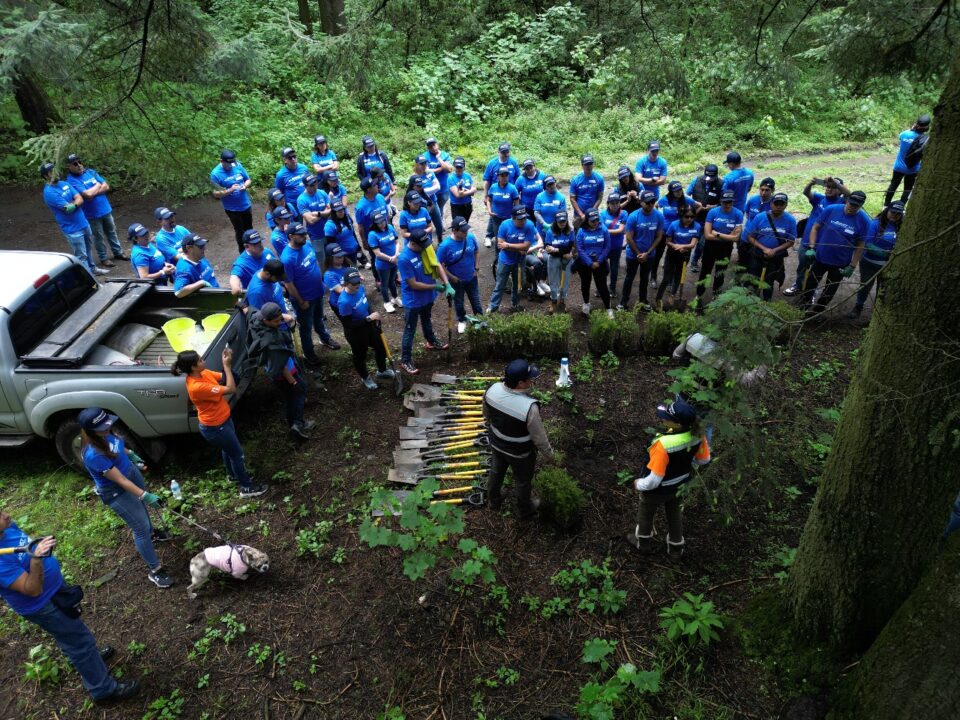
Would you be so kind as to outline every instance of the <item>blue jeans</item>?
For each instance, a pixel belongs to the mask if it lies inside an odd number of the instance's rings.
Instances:
[[[437,201],[435,201],[429,211],[431,221],[434,226],[434,234],[437,245],[443,240],[443,227],[442,212]]]
[[[38,611],[24,616],[25,619],[42,628],[53,637],[57,645],[70,661],[82,679],[83,685],[93,699],[98,700],[110,696],[116,688],[117,682],[110,674],[98,651],[95,638],[89,629],[81,619],[68,617],[50,601]]]
[[[705,237],[701,236],[692,254],[691,264],[699,264],[701,258],[703,253],[706,241]]]
[[[616,287],[620,266],[620,261],[623,250],[623,245],[619,248],[612,249],[608,255],[609,267],[609,288],[611,296],[616,296]]]
[[[562,259],[560,255],[552,255],[547,255],[548,285],[549,283],[551,291],[551,300],[555,302],[558,300],[566,300],[570,282],[572,258]],[[563,275],[561,283],[561,274]]]
[[[397,286],[397,279],[398,275],[397,266],[392,264],[378,266],[380,277],[380,290],[384,303],[388,302],[393,298],[398,297]]]
[[[876,277],[886,264],[873,262],[862,256],[859,265],[859,275],[861,286],[857,293],[856,304],[856,308],[862,308],[868,298],[875,281],[875,278],[879,288],[880,279]]]
[[[331,337],[325,325],[323,297],[320,297],[310,301],[307,309],[301,309],[298,303],[294,303],[304,355],[310,362],[319,362],[314,346],[312,337],[315,327],[318,335],[324,343],[330,342]]]
[[[221,450],[223,462],[230,478],[244,488],[251,486],[253,482],[245,467],[243,450],[238,439],[232,419],[232,417],[220,426],[210,426],[200,425],[199,430],[202,437],[208,442]]]
[[[99,257],[101,261],[108,259],[107,250],[108,244],[114,257],[119,257],[123,255],[122,247],[117,235],[114,219],[111,212],[98,218],[87,218],[93,233],[95,246]]]
[[[440,344],[433,330],[431,315],[433,307],[432,302],[424,306],[416,307],[404,306],[404,328],[402,340],[401,362],[412,363],[412,356],[413,342],[416,331],[418,320],[422,323],[424,337],[432,344]]]
[[[803,287],[807,269],[812,267],[814,260],[806,257],[805,253],[807,249],[801,246],[798,250],[798,261],[795,281],[794,285],[799,289]]]
[[[143,501],[129,492],[123,491],[111,497],[104,495],[103,502],[117,514],[133,532],[136,549],[151,570],[158,569],[161,565],[152,542],[152,536],[153,528],[147,508]],[[139,469],[134,465],[126,478],[142,489],[145,489],[145,482]]]
[[[485,236],[488,239],[493,240],[497,237],[500,226],[507,218],[502,218],[492,214],[489,216]]]
[[[491,312],[496,312],[500,305],[502,297],[506,289],[506,282],[510,282],[511,299],[513,307],[520,306],[520,293],[519,264],[514,264],[508,265],[503,263],[499,263],[496,272],[496,282],[495,287],[491,296],[489,307]]]
[[[438,193],[435,197],[435,201],[439,211],[439,215],[442,219],[444,210],[449,201],[450,197],[449,191],[443,191]]]
[[[93,234],[91,228],[88,226],[81,231],[69,234],[64,233],[67,240],[71,247],[72,252],[85,267],[93,274],[95,267],[93,259]]]
[[[472,279],[465,281],[461,281],[453,284],[455,293],[454,298],[454,305],[458,321],[463,322],[466,316],[464,300],[465,296],[469,299],[472,309],[474,315],[483,315],[483,309],[479,293],[479,287],[478,278],[475,274]]]

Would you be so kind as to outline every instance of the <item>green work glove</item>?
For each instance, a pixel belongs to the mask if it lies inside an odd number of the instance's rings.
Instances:
[[[445,284],[441,282],[437,282],[434,287],[436,291],[441,292],[445,292],[446,288]]]
[[[841,270],[841,275],[845,278],[851,277],[854,271],[854,267],[852,265],[848,265]]]
[[[68,203],[65,207],[64,209],[66,213],[71,213],[75,211],[77,206],[73,203]]]
[[[159,503],[159,497],[155,494],[149,492],[145,492],[141,499],[145,504],[153,506],[157,506]]]
[[[127,453],[129,458],[133,463],[138,465],[145,464],[142,458],[136,453],[129,449]]]
[[[873,244],[868,243],[864,246],[866,250],[871,252],[885,257],[888,255],[888,251],[885,250]]]
[[[455,290],[451,284],[447,283],[444,290],[445,294],[449,299],[455,296]]]
[[[815,249],[811,248],[810,248],[805,251],[805,256],[810,259],[816,258],[816,254]]]

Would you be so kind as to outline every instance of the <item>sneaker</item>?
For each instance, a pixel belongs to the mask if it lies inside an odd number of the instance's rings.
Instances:
[[[395,378],[396,374],[394,370],[388,368],[387,370],[376,372],[376,379],[391,380]]]
[[[396,307],[401,308],[403,307],[403,303],[401,297],[400,298],[399,296],[394,298],[393,302]]]
[[[462,321],[457,323],[457,328],[458,334],[462,334],[465,333],[466,329],[466,323]]]
[[[362,380],[363,384],[366,389],[373,391],[378,390],[379,386],[369,375]]]
[[[549,295],[551,291],[550,286],[545,282],[542,281],[538,283],[538,289],[542,290],[542,295]]]
[[[252,485],[240,488],[239,495],[241,499],[252,498],[262,496],[268,492],[269,488],[266,484],[254,484]]]
[[[607,314],[609,318],[613,319],[614,317],[614,311],[612,308],[608,308],[607,310]]]
[[[98,653],[104,663],[109,662],[109,660],[113,658],[115,654],[115,650],[111,645],[106,645],[98,648]]]
[[[302,423],[302,428],[308,432],[312,430],[316,426],[316,422],[312,420],[307,420]]]
[[[650,281],[650,286],[653,290],[658,288],[658,284],[656,278],[651,278]]]
[[[101,267],[94,267],[94,275],[99,276],[103,276],[109,274],[109,270],[106,269]]]
[[[304,425],[300,423],[295,423],[290,426],[290,432],[297,437],[304,440],[310,439],[310,434]]]
[[[428,341],[425,341],[424,344],[425,349],[429,350],[433,350],[442,351],[448,349],[449,344],[445,342],[439,341],[436,343],[432,343]]]
[[[484,243],[484,247],[489,248],[493,245],[492,244],[491,238],[485,238]]]
[[[856,319],[861,315],[862,311],[862,306],[855,306],[852,310],[847,313],[846,318],[849,319]]]
[[[638,303],[641,310],[645,312],[649,312],[652,310],[652,306],[649,303],[643,302],[639,303]]]
[[[621,311],[625,310],[625,306],[621,303],[622,304],[617,304],[616,309],[616,310]]]
[[[591,307],[589,303],[584,303],[582,306],[581,310],[583,315],[588,316],[589,316]]]
[[[114,260],[127,261],[129,261],[129,256],[125,255],[121,253],[122,254],[115,254],[113,257]]]
[[[112,268],[116,267],[116,264],[109,259],[104,258],[100,260],[100,263],[103,267]]]
[[[404,362],[403,360],[400,364],[401,369],[405,372],[411,375],[416,375],[419,371],[413,364],[412,361]]]
[[[694,273],[699,274],[701,271],[701,267],[699,263],[691,263],[689,267],[689,270]]]
[[[166,573],[162,567],[152,570],[148,574],[148,579],[155,584],[158,588],[165,589],[171,587],[174,583],[173,579],[168,575]]]
[[[484,314],[488,315],[492,315],[496,313],[498,311],[491,307],[487,307],[484,311]]]
[[[139,692],[139,682],[136,680],[131,680],[127,681],[118,681],[114,691],[109,695],[102,698],[95,699],[94,702],[100,704],[105,703],[122,701],[134,696]]]
[[[799,287],[796,285],[792,285],[792,286],[782,291],[784,296],[791,297],[797,295],[799,291]]]
[[[364,262],[363,267],[366,271],[367,270],[371,269],[371,264],[368,259],[367,261]]]
[[[166,529],[160,528],[154,528],[151,536],[152,542],[157,543],[168,542],[173,538],[170,534]]]
[[[385,312],[390,313],[391,313],[395,312],[396,308],[395,308],[393,303],[388,301],[384,304],[384,308]]]
[[[321,345],[329,349],[334,350],[338,350],[342,347],[337,341],[330,337],[329,339],[321,341]]]

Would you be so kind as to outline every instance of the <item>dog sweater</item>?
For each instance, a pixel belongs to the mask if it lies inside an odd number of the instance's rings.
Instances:
[[[212,547],[204,549],[204,555],[207,562],[214,567],[237,578],[242,576],[248,572],[248,565],[243,561],[239,546],[221,545],[223,546]]]

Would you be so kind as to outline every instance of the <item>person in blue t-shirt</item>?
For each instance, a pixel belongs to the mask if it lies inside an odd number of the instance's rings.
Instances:
[[[640,193],[641,208],[628,215],[625,235],[626,243],[626,269],[620,304],[624,308],[629,306],[633,282],[639,270],[638,303],[642,309],[649,310],[648,294],[648,279],[662,241],[665,228],[665,222],[662,214],[655,206],[657,199],[653,191],[645,190]]]
[[[663,280],[657,292],[656,299],[658,306],[662,303],[663,296],[668,286],[674,299],[684,279],[685,269],[693,251],[698,244],[702,231],[701,225],[695,221],[696,213],[694,204],[685,204],[678,219],[673,221],[668,225],[664,235],[665,254]]]
[[[678,220],[688,206],[693,206],[696,213],[699,209],[699,204],[691,197],[685,194],[682,183],[678,181],[672,181],[668,184],[666,194],[658,200],[657,206],[664,217],[665,229]],[[660,265],[666,253],[660,247],[650,272],[650,286],[655,289],[658,287],[657,278]]]
[[[324,245],[325,231],[325,225],[331,214],[330,204],[331,200],[325,191],[318,188],[319,180],[317,176],[311,173],[304,176],[303,181],[304,191],[299,195],[296,201],[296,212],[307,229],[308,236],[315,247]]]
[[[512,221],[501,223],[497,232],[497,246],[498,250],[495,286],[486,313],[492,314],[498,311],[502,297],[509,287],[511,295],[512,311],[520,310],[521,270],[525,267],[526,253],[537,240],[537,233],[534,225],[527,217],[526,209],[518,205],[512,209]]]
[[[758,280],[763,300],[769,301],[772,297],[774,283],[780,283],[781,288],[785,281],[784,261],[788,251],[795,243],[797,236],[797,222],[786,210],[789,198],[784,192],[778,192],[771,196],[770,209],[756,215],[748,224],[745,234],[753,249],[750,271]]]
[[[405,242],[413,232],[422,232],[432,238],[434,227],[429,214],[423,206],[425,198],[416,191],[410,191],[404,196],[403,209],[400,213],[398,223],[400,236]]]
[[[808,258],[805,252],[808,248],[810,232],[825,207],[834,204],[845,204],[845,198],[851,193],[840,178],[829,176],[823,179],[813,178],[807,183],[802,192],[809,202],[811,207],[809,216],[798,223],[798,233],[801,237],[798,252],[798,260],[795,280],[792,286],[784,290],[783,294],[789,297],[798,294],[813,263],[813,258]],[[824,193],[813,192],[812,187],[818,184],[824,186]]]
[[[592,278],[595,283],[603,304],[609,316],[613,317],[607,280],[608,269],[607,262],[611,246],[611,239],[608,230],[600,221],[600,213],[594,208],[589,208],[584,216],[582,227],[577,231],[576,238],[577,257],[575,267],[579,275],[583,302],[582,313],[588,317],[591,309],[589,291]]]
[[[511,217],[515,206],[519,204],[519,193],[515,186],[510,180],[510,166],[502,166],[498,169],[496,182],[488,187],[485,195],[484,202],[489,214],[484,243],[485,247],[491,247],[493,238],[498,236],[500,226],[503,222]]]
[[[364,386],[369,390],[377,390],[378,386],[375,380],[370,378],[366,362],[367,348],[373,348],[377,370],[376,379],[392,380],[395,372],[387,369],[385,348],[381,339],[380,314],[371,309],[362,286],[362,277],[358,271],[352,269],[344,275],[342,283],[343,290],[338,298],[338,312],[344,326],[345,336],[351,348],[354,368],[360,376]]]
[[[414,163],[414,172],[408,185],[408,191],[416,188],[424,197],[425,201],[424,205],[430,215],[438,239],[442,237],[443,229],[442,215],[438,199],[439,195],[443,189],[437,177],[427,166],[427,155],[418,155]]]
[[[387,313],[393,313],[397,307],[402,307],[402,301],[399,296],[397,284],[397,262],[400,250],[399,238],[395,229],[387,220],[388,212],[386,208],[379,208],[373,213],[371,228],[367,235],[367,242],[375,258],[375,266],[379,275],[380,289],[384,304],[384,308]]]
[[[325,249],[325,260],[323,280],[328,292],[328,300],[335,316],[344,324],[339,312],[339,297],[343,289],[343,277],[353,269],[343,250],[335,243],[329,243]]]
[[[758,214],[768,212],[771,207],[771,199],[775,189],[775,181],[769,177],[765,177],[759,184],[758,194],[750,197],[746,204],[744,212],[744,229],[748,229],[752,221]],[[749,270],[753,267],[752,259],[754,254],[747,232],[743,232],[737,246],[737,264],[743,268]]]
[[[44,203],[50,208],[73,253],[84,266],[94,275],[106,275],[109,271],[94,264],[93,255],[93,233],[88,221],[80,208],[84,202],[83,197],[66,181],[59,180],[54,163],[46,162],[40,166],[39,173],[45,184],[43,195]]]
[[[81,618],[79,612],[63,609],[52,601],[57,595],[66,598],[68,593],[59,563],[52,553],[58,541],[52,536],[38,538],[30,552],[12,552],[0,554],[0,595],[15,613],[47,632],[70,661],[80,677],[84,687],[94,702],[118,701],[133,697],[139,690],[139,683],[135,680],[118,681],[113,678],[105,663],[115,652],[110,646],[97,647],[96,639]],[[30,537],[14,523],[10,514],[0,505],[0,550],[28,547],[31,543]]]
[[[265,262],[274,257],[271,251],[264,248],[261,236],[258,231],[252,229],[245,232],[243,238],[244,250],[236,259],[233,264],[229,281],[230,288],[233,295],[239,295],[245,290],[256,273],[264,266]]]
[[[437,251],[437,259],[444,267],[447,276],[455,291],[454,305],[458,321],[458,333],[463,334],[466,330],[466,315],[464,297],[468,298],[474,315],[483,315],[483,308],[479,293],[479,286],[477,274],[480,268],[479,253],[479,245],[476,238],[469,228],[469,224],[463,217],[454,217],[452,224],[452,235],[442,242]]]
[[[520,174],[520,168],[516,161],[511,155],[511,145],[507,142],[502,142],[498,148],[498,155],[491,159],[487,164],[483,172],[484,188],[484,196],[486,197],[489,193],[490,188],[498,181],[500,172],[503,168],[507,168],[508,182],[514,185]]]
[[[656,201],[660,196],[660,188],[667,183],[668,167],[667,163],[660,155],[661,147],[659,141],[651,141],[648,145],[648,153],[637,161],[635,165],[635,178],[640,187],[641,192],[645,190],[653,192]]]
[[[450,198],[448,187],[449,176],[454,170],[450,154],[441,149],[436,138],[431,137],[426,140],[426,166],[435,176],[439,184],[439,188],[435,198],[438,208],[439,215],[442,221],[443,211]]]
[[[310,173],[306,165],[299,163],[296,151],[291,146],[283,149],[281,155],[283,164],[276,174],[275,179],[275,187],[283,191],[286,202],[296,207],[297,200],[304,190],[303,178]],[[299,211],[294,213],[294,219],[300,220]]]
[[[287,232],[293,216],[286,207],[278,207],[273,211],[273,215],[275,227],[271,234],[271,243],[275,257],[281,257],[284,249],[287,247],[289,240]]]
[[[871,222],[864,246],[864,251],[859,264],[860,288],[857,294],[855,307],[846,316],[851,319],[859,317],[875,283],[879,293],[881,277],[877,276],[889,260],[896,243],[905,208],[901,201],[894,201]]]
[[[566,198],[559,192],[557,180],[554,176],[550,175],[543,178],[543,190],[534,201],[534,216],[538,225],[538,229],[543,235],[552,225],[559,211],[567,212]]]
[[[266,302],[273,302],[282,308],[286,307],[283,292],[282,282],[286,276],[283,264],[278,258],[274,257],[265,262],[261,269],[252,277],[247,287],[245,298],[247,305],[255,310],[259,310]]]
[[[899,146],[893,169],[893,175],[885,196],[885,207],[889,207],[899,186],[903,181],[904,187],[899,201],[905,204],[909,200],[915,181],[920,170],[922,153],[927,141],[931,120],[929,115],[924,114],[919,117],[912,127],[899,135]],[[913,163],[907,164],[908,153]],[[910,153],[913,148],[917,149],[918,153]]]
[[[234,151],[225,148],[220,155],[220,163],[211,170],[210,179],[214,187],[212,195],[220,200],[234,230],[238,251],[243,252],[243,233],[252,228],[252,205],[248,191],[252,181],[248,173],[237,159]]]
[[[84,200],[81,209],[89,224],[94,237],[94,245],[98,253],[100,264],[106,267],[114,267],[114,263],[108,258],[107,251],[108,246],[112,250],[113,258],[119,260],[128,260],[124,254],[117,234],[111,205],[107,197],[110,187],[104,178],[95,170],[85,167],[76,154],[70,154],[66,159],[68,174],[66,180]]]
[[[357,156],[356,167],[356,172],[358,179],[372,175],[373,168],[380,168],[388,179],[392,182],[395,177],[394,172],[388,154],[384,152],[380,151],[373,137],[365,135],[362,139],[362,152]]]
[[[324,135],[318,135],[314,137],[314,143],[313,150],[311,154],[311,162],[314,174],[319,175],[327,170],[338,171],[340,164],[335,153],[330,148]]]
[[[620,262],[625,240],[626,225],[628,214],[621,206],[621,197],[619,192],[615,191],[610,193],[607,199],[607,207],[600,215],[602,225],[607,228],[611,241],[611,248],[608,256],[609,272],[609,289],[611,297],[615,297],[617,292],[616,287],[619,274]]]
[[[590,209],[597,209],[603,196],[605,187],[603,177],[594,170],[594,159],[592,155],[586,154],[581,157],[581,163],[582,171],[571,179],[569,192],[571,206],[574,216],[574,227],[579,228],[585,220],[586,214]]]
[[[329,241],[337,243],[342,249],[353,264],[357,264],[358,254],[360,247],[358,242],[354,223],[341,200],[334,200],[331,206],[332,213],[325,227],[325,234]]]
[[[515,184],[520,196],[520,204],[525,207],[529,218],[533,219],[535,215],[535,203],[536,199],[544,189],[545,174],[536,167],[534,160],[528,158],[522,162],[522,171]]]
[[[392,178],[386,174],[383,168],[379,166],[373,166],[370,171],[369,177],[373,180],[377,187],[379,193],[386,202],[389,210],[388,219],[391,223],[396,214],[396,209],[393,204],[393,197],[396,195],[397,187]]]
[[[478,189],[474,184],[472,176],[465,171],[465,159],[459,156],[453,159],[454,172],[447,177],[447,185],[450,196],[450,206],[451,218],[462,217],[468,222],[472,214],[473,206],[473,197]]]
[[[735,244],[739,241],[743,231],[743,213],[734,206],[736,194],[731,190],[723,190],[720,207],[710,210],[707,215],[704,230],[706,242],[703,256],[701,278],[697,285],[697,297],[699,302],[705,293],[709,278],[713,273],[713,296],[718,295],[724,283],[726,269],[729,264]],[[702,306],[698,301],[698,311],[702,310]]]
[[[348,202],[348,191],[345,185],[341,184],[339,174],[335,171],[327,171],[319,177],[319,188],[326,193],[331,203],[335,200],[339,199],[345,206]]]
[[[205,247],[209,241],[196,234],[191,234],[184,239],[182,245],[182,256],[176,266],[173,287],[177,298],[183,298],[203,288],[212,287],[218,289],[219,285],[212,267],[205,257]]]
[[[276,227],[273,212],[278,207],[285,207],[290,213],[292,218],[297,211],[296,205],[287,203],[283,191],[276,188],[271,188],[268,193],[268,206],[265,215],[265,221],[270,231],[273,231]]]
[[[404,314],[404,328],[401,353],[401,369],[412,375],[419,372],[412,360],[413,344],[418,322],[422,324],[424,336],[426,340],[425,347],[429,350],[446,350],[450,345],[438,339],[434,332],[431,316],[436,293],[440,291],[452,298],[455,294],[455,290],[447,280],[442,264],[436,267],[441,280],[437,281],[425,268],[422,255],[431,244],[431,236],[418,227],[407,234],[406,246],[401,250],[397,263],[401,284],[401,291]]]
[[[805,251],[808,257],[812,256],[814,261],[806,283],[802,289],[801,304],[814,314],[821,313],[826,310],[844,278],[851,277],[862,256],[871,225],[871,220],[862,207],[866,200],[866,193],[854,190],[843,205],[829,205],[821,214],[810,233],[809,248]],[[825,276],[825,286],[819,298],[814,305],[814,291]]]
[[[553,221],[547,230],[544,239],[544,249],[547,259],[548,282],[550,289],[551,302],[549,307],[548,314],[565,311],[565,304],[569,288],[569,282],[576,250],[575,233],[571,224],[566,210],[562,209],[556,212],[553,217]]]
[[[361,253],[365,252],[369,254],[369,260],[364,256],[363,269],[370,269],[373,262],[373,253],[369,245],[368,237],[373,221],[373,216],[382,209],[386,218],[390,212],[386,200],[378,191],[377,184],[371,176],[360,180],[362,195],[355,205],[354,212],[354,219],[361,247]],[[380,276],[375,264],[373,264],[373,275],[378,284],[380,283]]]
[[[154,217],[159,223],[159,227],[154,236],[154,242],[163,255],[167,262],[175,265],[181,256],[182,243],[184,239],[192,234],[190,230],[184,226],[177,223],[176,212],[166,207],[157,207],[154,213]]]
[[[325,325],[323,296],[326,290],[323,280],[320,262],[313,246],[307,242],[307,231],[301,223],[296,222],[290,224],[287,229],[289,241],[280,258],[284,266],[286,276],[285,285],[297,317],[304,356],[306,362],[315,366],[320,364],[313,342],[313,332],[315,328],[322,345],[333,350],[339,349],[340,345],[332,338]]]
[[[738,152],[732,151],[727,154],[725,163],[730,171],[723,178],[723,191],[732,191],[734,195],[733,206],[742,213],[745,211],[747,198],[754,181],[754,175],[752,171],[742,166],[742,157]]]
[[[170,276],[175,272],[175,266],[166,261],[163,254],[149,238],[149,232],[146,227],[139,223],[134,223],[128,227],[128,238],[133,244],[130,255],[130,260],[135,276],[144,279],[148,279],[157,285],[166,285]]]

